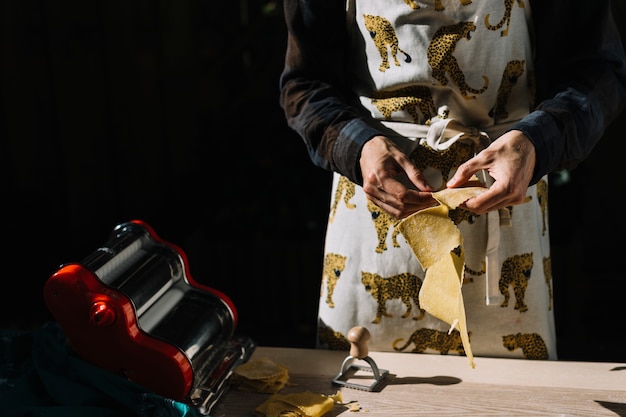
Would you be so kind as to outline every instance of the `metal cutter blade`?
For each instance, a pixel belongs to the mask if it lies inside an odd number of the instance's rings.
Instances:
[[[377,391],[385,377],[388,375],[389,371],[384,369],[379,369],[375,362],[371,357],[367,356],[361,359],[362,360],[368,363],[369,366],[359,365],[353,363],[357,358],[350,355],[343,360],[340,371],[336,377],[332,380],[333,384],[343,386],[350,388],[368,391]],[[357,375],[359,371],[367,372],[367,373],[371,372],[374,380],[370,385],[356,383],[351,381],[358,378],[367,379],[371,379],[369,376]]]

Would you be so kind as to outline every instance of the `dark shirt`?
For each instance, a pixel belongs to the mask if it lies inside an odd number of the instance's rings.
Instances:
[[[587,157],[611,121],[620,113],[626,101],[626,60],[621,39],[612,15],[610,0],[531,0],[535,45],[536,109],[510,128],[526,133],[536,148],[536,164],[531,186],[551,171],[573,168]],[[361,106],[354,92],[350,90],[344,70],[347,42],[345,1],[321,0],[284,0],[284,10],[288,33],[288,42],[284,69],[280,79],[280,100],[288,125],[303,138],[313,164],[339,173],[362,186],[359,162],[362,146],[372,137],[385,134],[370,123],[371,117]]]

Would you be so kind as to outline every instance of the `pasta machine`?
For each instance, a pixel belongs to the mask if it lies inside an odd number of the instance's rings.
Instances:
[[[160,238],[148,224],[138,219],[115,226],[109,240],[79,263],[64,264],[46,281],[44,288],[44,302],[63,330],[71,346],[81,358],[98,366],[123,376],[165,397],[189,404],[206,416],[228,388],[228,379],[235,367],[248,360],[257,345],[249,338],[236,333],[237,312],[233,303],[224,293],[191,279],[186,254],[178,247]]]

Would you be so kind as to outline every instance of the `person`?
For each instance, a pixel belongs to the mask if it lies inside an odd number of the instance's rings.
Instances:
[[[418,294],[426,273],[397,229],[398,222],[421,210],[438,204],[431,194],[439,189],[461,187],[478,178],[488,189],[449,213],[462,234],[465,254],[462,290],[473,355],[535,359],[557,359],[548,222],[548,173],[575,168],[590,152],[623,108],[626,95],[626,67],[624,51],[608,0],[589,2],[568,0],[492,1],[462,0],[283,0],[288,39],[284,68],[280,77],[280,103],[289,126],[302,137],[313,164],[333,172],[331,201],[326,231],[316,347],[346,350],[348,330],[358,325],[370,330],[369,349],[382,351],[465,354],[457,331],[420,308]]]

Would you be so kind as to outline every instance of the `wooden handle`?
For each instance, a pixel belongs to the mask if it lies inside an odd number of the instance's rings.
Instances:
[[[347,337],[348,340],[351,344],[350,352],[350,356],[355,358],[362,359],[368,356],[368,348],[367,343],[370,339],[370,332],[364,327],[360,326],[356,326],[349,330]]]

